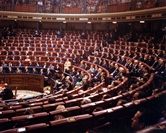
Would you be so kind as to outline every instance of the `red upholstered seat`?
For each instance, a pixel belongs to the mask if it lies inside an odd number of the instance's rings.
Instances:
[[[35,99],[29,100],[29,103],[32,103],[43,102],[49,99],[45,98],[42,98],[38,99],[34,98]]]
[[[1,133],[19,133],[17,130],[17,128],[14,128],[12,129],[1,131]]]
[[[2,107],[6,105],[5,103],[0,103],[0,107]]]
[[[123,99],[123,95],[118,95],[113,97],[112,97],[108,99],[105,99],[105,100],[107,104],[108,108],[116,106],[116,105],[118,101],[118,100]]]
[[[43,122],[47,122],[49,118],[48,117],[49,114],[46,112],[42,112],[40,113],[36,113],[28,115],[15,116],[11,118],[11,121],[15,123],[19,122],[23,120],[26,120],[30,122],[28,123],[34,124]]]
[[[7,110],[5,111],[0,111],[0,118],[10,118],[15,115],[15,111],[13,110]]]
[[[8,118],[3,118],[1,119],[0,120],[0,131],[10,129],[8,128],[12,128],[11,124],[12,126],[10,119]]]
[[[152,95],[145,98],[149,101],[155,100],[153,99],[157,98],[153,95]]]
[[[30,107],[35,106],[39,106],[43,105],[43,102],[38,102],[34,103],[30,103],[29,105]]]
[[[43,130],[47,128],[47,124],[45,123],[37,123],[39,124],[35,124],[27,126],[26,127],[26,131],[29,132],[33,131],[33,132],[37,133],[46,132]]]
[[[101,100],[100,101],[96,101],[95,103],[97,107],[100,107],[105,108],[106,106],[106,105],[105,101]]]
[[[47,128],[47,124],[45,123],[38,123],[40,124],[35,124],[23,127],[15,128],[2,131],[0,132],[3,133],[26,133],[24,132],[33,133],[40,133],[45,131],[43,130]]]
[[[63,102],[63,98],[56,98],[56,100],[55,98],[56,102]]]
[[[65,101],[65,103],[66,107],[70,107],[74,105],[75,106],[80,105],[80,102],[84,99],[82,98],[78,98],[74,99]]]
[[[107,122],[108,121],[107,116],[108,112],[107,109],[105,109],[100,111],[94,112],[92,113],[94,117],[94,125],[97,126],[98,126]]]
[[[87,104],[81,105],[82,111],[82,113],[91,113],[96,107],[96,103],[94,101],[93,103],[89,103]]]
[[[0,120],[0,124],[10,121],[9,120],[8,118],[3,118],[1,119]]]
[[[15,110],[21,108],[23,106],[19,105],[13,105],[15,106],[10,106],[10,110],[11,109]]]
[[[124,109],[124,107],[120,105],[121,106],[117,106],[110,108],[109,108],[99,111],[91,113],[94,115],[94,125],[98,126],[107,122],[111,120],[113,120],[111,121],[117,120],[117,117],[118,115],[118,119],[124,115],[123,111]]]
[[[50,112],[48,111],[52,111],[56,109],[57,105],[64,105],[64,102],[58,102],[51,104],[47,104],[43,105],[43,111]]]
[[[55,115],[59,115],[59,114],[64,116],[67,117],[75,115],[79,115],[81,112],[81,108],[78,106],[72,106],[74,107],[69,107],[64,109],[56,110],[50,112],[51,117]]]
[[[56,132],[74,131],[72,130],[77,131],[79,131],[77,130],[81,131],[85,130],[87,126],[89,127],[92,123],[92,117],[94,116],[87,114],[83,114],[85,115],[79,115],[66,118],[58,120],[50,121],[50,126],[51,126],[53,131]]]
[[[34,111],[34,113],[38,113],[42,111],[42,107],[40,106],[32,106],[34,107],[24,108],[16,109],[15,113],[16,111],[16,115],[23,115],[24,112],[28,109],[30,109]]]

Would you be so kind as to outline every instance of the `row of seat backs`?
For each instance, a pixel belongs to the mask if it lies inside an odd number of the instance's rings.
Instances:
[[[102,122],[108,121],[116,119],[117,115],[120,117],[121,117],[124,115],[124,111],[129,111],[129,109],[133,108],[137,109],[144,104],[147,105],[149,101],[150,103],[152,99],[150,101],[149,98],[152,97],[153,97],[153,101],[155,99],[161,98],[161,97],[166,95],[166,91],[164,89],[164,91],[157,94],[156,95],[141,99],[139,99],[139,100],[127,103],[126,104],[115,107],[105,109],[105,110],[94,112],[92,113],[94,117],[93,118],[94,118],[93,122],[96,122],[95,125],[97,125]],[[90,125],[92,125],[92,119],[92,115],[86,114],[82,114],[84,115],[78,115],[69,117],[59,120],[51,120],[50,122],[50,126],[54,128],[50,130],[55,130],[55,128],[55,127],[62,131],[64,125],[68,127],[68,126],[73,128],[73,123],[72,124],[69,122],[75,122],[77,123],[76,125],[78,126],[78,121],[82,120],[84,121],[84,125],[82,125],[83,123],[80,124],[83,126],[85,126],[90,127],[86,125],[88,124],[86,123],[85,125],[85,121],[90,120],[87,122],[91,122]],[[59,110],[50,112],[50,115],[55,115],[60,114],[63,112],[73,111],[74,110],[79,109],[79,107],[77,105],[76,107],[72,107],[64,110]],[[12,118],[12,121],[16,121],[27,118],[31,119],[32,117],[26,115],[24,116],[17,117],[17,116]],[[34,119],[35,117],[44,116],[48,116],[48,114],[44,112],[42,113],[38,113],[37,115],[33,115]],[[0,120],[2,121],[0,122],[4,123],[8,121],[8,120],[9,119],[5,118]],[[38,127],[40,127],[40,122],[38,126],[38,124],[34,124],[32,127],[35,127],[35,125]],[[44,124],[45,126],[43,127],[46,127],[46,124]],[[27,131],[27,127],[26,125],[26,129]],[[14,130],[12,129],[11,129],[12,131]],[[22,128],[23,132],[25,129],[23,130]],[[9,131],[11,130],[6,130]],[[30,128],[32,129],[34,128]],[[4,132],[6,132],[5,130]],[[59,126],[60,125],[62,126]],[[21,132],[21,129],[20,130]]]

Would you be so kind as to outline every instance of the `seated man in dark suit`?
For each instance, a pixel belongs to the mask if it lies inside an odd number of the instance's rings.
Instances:
[[[40,37],[40,33],[36,30],[34,34],[34,37]]]
[[[12,68],[13,67],[8,67],[8,69],[7,73],[14,73],[14,72]]]
[[[53,77],[51,78],[55,79],[55,80],[60,78],[60,73],[61,75],[62,71],[59,65],[57,64],[55,67],[53,75]]]
[[[30,73],[29,68],[28,70],[28,66],[26,66],[25,65],[24,70],[25,68],[24,73]]]
[[[5,73],[5,71],[1,65],[0,68],[0,74]]]
[[[38,72],[35,67],[33,67],[32,72],[34,74],[38,74]]]
[[[57,38],[61,38],[62,37],[60,31],[57,31]]]
[[[83,32],[82,31],[81,38],[82,39],[86,39],[87,37],[85,33]]]
[[[93,77],[92,81],[95,82],[99,82],[101,78],[102,70],[101,68],[97,68],[99,69],[96,71],[98,71],[94,77]]]
[[[52,78],[52,73],[48,67],[47,70],[48,71],[46,71],[44,79],[45,79],[45,85],[49,85],[50,83],[50,78]]]
[[[22,73],[22,70],[18,67],[17,66],[15,73],[19,73],[18,74]]]
[[[5,83],[5,87],[3,91],[1,92],[2,100],[6,100],[14,98],[13,97],[13,92],[12,91],[7,84],[8,83]]]

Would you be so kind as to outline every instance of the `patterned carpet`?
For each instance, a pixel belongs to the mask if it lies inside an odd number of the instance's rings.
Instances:
[[[36,96],[42,93],[34,91],[26,90],[17,90],[17,92],[16,99],[25,98]],[[13,90],[13,94],[15,95],[15,90]]]

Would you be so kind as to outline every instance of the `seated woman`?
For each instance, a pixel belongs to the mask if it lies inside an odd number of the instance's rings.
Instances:
[[[70,60],[69,59],[68,57],[64,64],[64,70],[65,72],[69,72],[71,68],[72,64]]]

